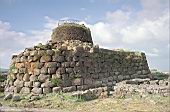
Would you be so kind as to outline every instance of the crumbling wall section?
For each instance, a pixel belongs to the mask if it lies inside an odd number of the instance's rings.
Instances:
[[[63,42],[50,42],[45,45],[40,44],[32,48],[28,48],[23,52],[19,54],[12,57],[12,61],[10,69],[10,73],[8,76],[7,84],[4,92],[25,93],[30,93],[32,92],[38,94],[45,94],[53,92],[56,93],[61,92],[69,92],[76,91],[87,90],[91,88],[107,87],[110,91],[117,82],[127,79],[140,78],[145,78],[149,77],[150,72],[145,55],[144,53],[131,52],[117,51],[108,50],[99,48],[99,46],[93,46],[92,43],[79,41],[80,40],[67,40]]]

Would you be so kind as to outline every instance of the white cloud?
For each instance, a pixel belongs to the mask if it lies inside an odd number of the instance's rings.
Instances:
[[[106,13],[106,19],[103,21],[96,23],[92,25],[89,25],[92,31],[93,38],[94,42],[99,44],[103,46],[109,47],[110,49],[117,48],[119,47],[128,49],[133,50],[145,51],[151,67],[159,68],[163,70],[168,70],[169,60],[169,48],[167,47],[169,44],[169,16],[168,5],[168,1],[162,0],[141,0],[142,5],[143,9],[137,12],[133,10],[126,10],[121,9]]]
[[[44,17],[46,21],[46,24],[43,26],[48,29],[53,29],[58,26],[58,20],[55,20],[47,16]]]
[[[50,18],[48,18],[48,21],[46,25],[45,23],[44,30],[40,31],[31,31],[30,34],[26,34],[22,32],[18,32],[11,30],[11,26],[10,23],[6,22],[0,21],[0,67],[4,67],[7,68],[9,66],[10,60],[12,56],[12,54],[14,54],[18,53],[22,51],[26,48],[28,47],[32,47],[38,43],[40,42],[44,43],[48,41],[50,38],[51,33],[51,29],[55,26],[54,21],[50,21]],[[47,26],[49,27],[46,27]]]

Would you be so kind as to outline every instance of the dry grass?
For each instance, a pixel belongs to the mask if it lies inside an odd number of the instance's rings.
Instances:
[[[40,100],[29,102],[26,99],[19,102],[3,101],[1,98],[0,101],[4,105],[19,107],[39,108],[46,108],[61,109],[69,111],[73,111],[90,112],[168,112],[170,111],[169,104],[170,104],[169,101],[170,101],[168,97],[164,97],[155,95],[151,95],[144,98],[141,98],[137,95],[130,97],[122,99],[110,97],[105,99],[98,99],[90,101],[85,101],[75,98],[69,96],[69,94],[58,95],[54,94],[50,94],[46,96],[41,98]]]

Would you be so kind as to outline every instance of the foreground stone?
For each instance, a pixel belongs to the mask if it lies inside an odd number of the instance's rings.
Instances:
[[[121,98],[128,96],[130,96],[134,94],[138,94],[142,96],[140,97],[143,97],[150,94],[156,95],[160,95],[164,97],[168,97],[169,96],[170,88],[169,90],[170,83],[167,79],[163,80],[158,80],[142,79],[133,79],[131,80],[127,80],[117,83],[115,87],[114,88],[114,96],[119,97],[123,97]]]
[[[12,101],[16,102],[14,101],[20,101],[21,99],[22,98],[18,95],[14,95],[12,98]]]
[[[4,100],[12,99],[13,95],[12,93],[7,93],[4,98]]]

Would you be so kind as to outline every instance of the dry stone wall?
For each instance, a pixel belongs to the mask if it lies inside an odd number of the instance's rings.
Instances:
[[[93,43],[89,42],[85,42],[78,40],[71,40],[67,39],[69,40],[61,41],[57,42],[51,41],[44,45],[40,44],[31,48],[27,48],[22,53],[13,56],[10,69],[10,73],[8,76],[7,84],[5,88],[5,92],[24,93],[46,94],[52,92],[56,93],[61,92],[67,92],[87,90],[91,88],[107,87],[109,91],[112,90],[114,85],[118,82],[127,79],[140,78],[144,78],[149,77],[150,72],[145,55],[144,53],[133,52],[117,51],[110,50],[99,48],[98,45],[93,46]]]

